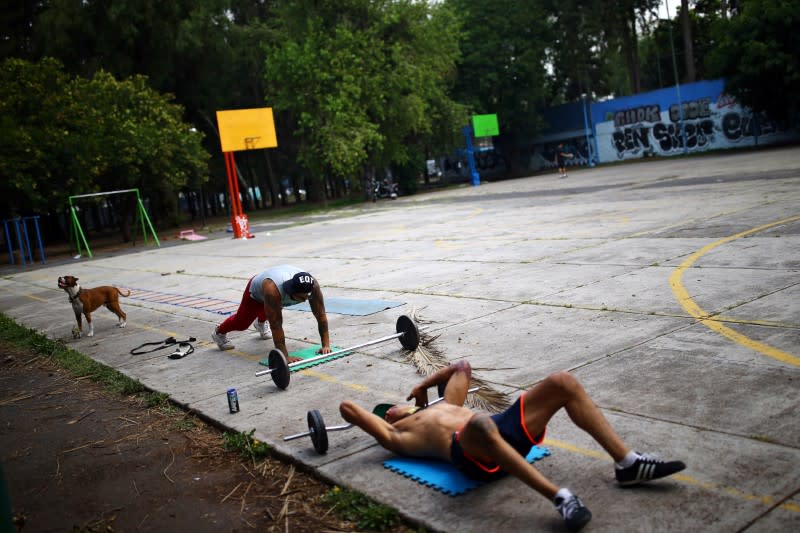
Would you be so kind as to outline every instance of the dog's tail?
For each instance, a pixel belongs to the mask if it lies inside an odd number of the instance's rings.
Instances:
[[[118,287],[114,287],[121,296],[126,297],[130,296],[131,292],[131,291],[129,288],[127,293],[123,293]]]

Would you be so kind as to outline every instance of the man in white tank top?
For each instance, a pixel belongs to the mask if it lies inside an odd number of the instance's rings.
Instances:
[[[245,331],[253,322],[262,339],[273,338],[275,347],[285,355],[290,363],[301,359],[288,356],[285,339],[282,312],[283,307],[308,300],[312,312],[317,320],[321,343],[320,353],[326,354],[331,352],[329,337],[327,316],[325,310],[323,296],[318,282],[313,276],[299,268],[289,265],[278,265],[260,273],[249,280],[244,290],[242,300],[236,312],[215,328],[212,337],[222,351],[235,348],[227,338],[227,333],[231,331]]]

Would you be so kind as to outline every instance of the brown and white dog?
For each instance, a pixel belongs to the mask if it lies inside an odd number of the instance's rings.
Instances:
[[[130,291],[126,294],[121,292],[118,288],[110,286],[101,286],[94,288],[81,288],[76,277],[68,275],[58,278],[58,286],[67,292],[79,327],[73,330],[73,337],[78,338],[82,337],[83,328],[81,315],[85,315],[88,328],[88,337],[93,337],[94,333],[91,313],[103,305],[119,317],[118,327],[122,328],[126,327],[126,315],[119,306],[119,296],[130,296]]]

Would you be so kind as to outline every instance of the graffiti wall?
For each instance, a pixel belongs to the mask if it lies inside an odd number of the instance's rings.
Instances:
[[[772,144],[800,140],[800,136],[785,126],[742,108],[735,99],[725,94],[723,80],[711,80],[680,86],[682,104],[679,108],[676,88],[670,88],[592,104],[591,113],[599,163],[654,156],[670,156],[684,153],[684,141],[688,152]]]

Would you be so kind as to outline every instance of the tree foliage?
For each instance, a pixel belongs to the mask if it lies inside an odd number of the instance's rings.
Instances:
[[[265,71],[266,100],[282,113],[282,126],[291,133],[290,145],[296,147],[297,157],[312,180],[320,183],[327,173],[341,177],[358,176],[366,165],[379,168],[407,162],[411,156],[410,150],[421,137],[435,143],[435,135],[442,127],[455,128],[466,116],[448,94],[458,50],[454,19],[446,8],[408,1],[337,0],[322,2],[300,0],[278,6],[271,42],[266,46]]]
[[[462,59],[459,63],[458,77],[455,94],[459,100],[465,102],[476,114],[497,113],[501,129],[524,134],[537,132],[542,125],[536,110],[547,102],[546,66],[547,58],[546,50],[551,43],[552,35],[547,20],[547,13],[541,1],[525,2],[506,0],[487,2],[476,0],[448,0],[448,4],[458,13],[462,22]]]
[[[216,110],[273,106],[279,143],[278,149],[236,154],[243,194],[256,185],[271,206],[287,201],[281,183],[308,190],[310,200],[323,200],[357,184],[362,176],[390,167],[413,182],[427,158],[447,153],[464,142],[460,132],[471,114],[497,113],[502,134],[494,140],[513,174],[528,142],[542,130],[541,108],[578,100],[584,93],[596,98],[634,93],[675,83],[671,47],[675,46],[678,77],[683,83],[694,65],[700,78],[724,76],[729,90],[745,104],[779,118],[797,115],[798,62],[797,7],[787,0],[675,0],[682,20],[658,21],[658,0],[292,0],[34,0],[7,4],[0,26],[0,59],[9,59],[3,66],[0,190],[9,205],[51,209],[63,202],[62,188],[73,193],[134,186],[159,192],[165,202],[180,187],[194,187],[210,177],[209,191],[226,191],[226,174],[216,130]],[[205,155],[183,119],[204,133]],[[45,58],[56,57],[64,67]]]
[[[553,104],[574,101],[584,94],[608,95],[619,90],[615,87],[612,65],[617,57],[613,43],[609,41],[609,27],[603,17],[597,15],[605,9],[605,0],[564,0],[548,2],[547,7],[551,19],[553,40],[548,47],[548,57],[552,67],[550,82]]]
[[[795,2],[788,0],[748,0],[741,3],[739,15],[717,19],[712,31],[714,46],[706,61],[710,75],[726,78],[726,90],[733,95],[744,105],[778,120],[790,119],[795,124],[800,117],[800,34],[797,30],[800,20],[800,10]]]
[[[534,137],[544,126],[539,109],[546,106],[549,99],[547,77],[547,50],[553,38],[544,2],[537,0],[530,2],[507,0],[488,2],[473,0],[448,0],[447,4],[460,16],[462,28],[461,42],[462,58],[458,66],[458,78],[455,89],[455,98],[468,105],[473,114],[497,114],[501,134],[494,141],[495,147],[501,153],[507,168],[513,172],[521,139]]]
[[[182,121],[183,109],[151,88],[144,77],[136,76],[121,82],[102,70],[89,79],[68,76],[57,61],[47,58],[35,64],[19,59],[7,59],[0,65],[0,175],[5,176],[0,189],[13,210],[27,205],[32,212],[42,213],[64,209],[68,196],[117,189],[138,188],[156,202],[165,197],[174,197],[182,187],[197,185],[206,179],[205,167],[207,156],[201,145],[202,136]]]

